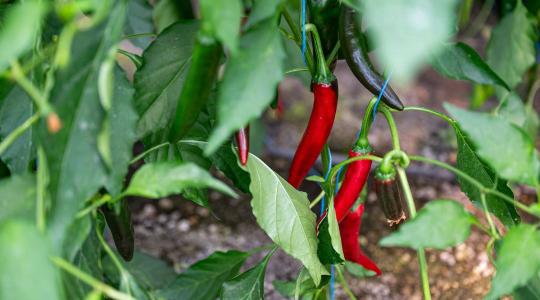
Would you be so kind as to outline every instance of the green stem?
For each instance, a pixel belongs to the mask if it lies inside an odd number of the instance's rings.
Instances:
[[[40,114],[36,113],[16,128],[4,139],[2,141],[0,144],[0,155],[4,153],[15,140],[16,140],[27,130],[34,124],[39,120]]]
[[[314,47],[316,59],[316,71],[313,77],[317,83],[331,83],[335,78],[328,66],[326,62],[326,59],[324,55],[324,51],[322,45],[316,26],[312,24],[306,24],[305,27],[306,32],[310,32],[313,37]]]
[[[310,204],[310,208],[312,208],[316,206],[321,200],[324,196],[325,195],[325,191],[323,189],[319,194]]]
[[[132,164],[142,159],[147,155],[152,152],[169,145],[171,144],[169,142],[165,142],[157,145],[145,151],[138,155],[129,162],[129,164]]]
[[[353,157],[336,164],[330,171],[330,173],[328,177],[327,182],[331,184],[332,183],[334,178],[341,168],[353,162],[360,160],[371,160],[377,162],[383,161],[381,160],[383,159],[379,157],[374,155],[363,155],[359,156]]]
[[[298,27],[296,26],[294,21],[287,9],[283,9],[282,14],[292,33],[295,38],[297,45],[301,46],[301,40],[302,38],[301,33]],[[313,59],[311,55],[311,52],[309,44],[306,45],[306,50],[305,57],[308,68],[313,75],[314,70]]]
[[[399,136],[396,124],[394,119],[389,109],[388,109],[383,105],[381,105],[379,109],[380,112],[384,115],[387,122],[390,130],[393,147],[393,149],[398,150],[400,150],[400,145]]]
[[[96,290],[98,290],[112,299],[121,300],[137,300],[131,296],[121,292],[95,278],[79,269],[67,261],[59,257],[53,257],[52,259],[53,263],[68,273],[79,279],[87,284]]]
[[[105,194],[97,200],[95,201],[89,206],[83,209],[78,213],[77,212],[76,218],[80,218],[84,216],[98,208],[108,202],[112,202],[112,199],[110,195],[109,194]]]
[[[297,72],[305,72],[305,71],[309,72],[309,69],[305,68],[294,68],[292,69],[291,69],[285,72],[285,74],[289,74]]]
[[[124,266],[123,265],[120,261],[117,256],[112,250],[105,240],[103,236],[103,232],[100,230],[100,226],[96,226],[96,234],[102,246],[113,262],[113,263],[119,272],[121,274],[125,272]]]
[[[424,295],[424,299],[429,300],[431,299],[431,295],[430,291],[427,262],[424,249],[420,247],[417,251],[420,273],[422,287]],[[416,208],[413,197],[404,168],[398,167],[397,170],[403,193],[406,200],[411,218],[412,219],[416,217]]]
[[[490,194],[498,197],[507,202],[512,204],[531,215],[538,217],[540,217],[540,214],[535,211],[531,209],[527,206],[504,194],[494,189],[489,188],[485,187],[478,181],[472,177],[458,169],[452,166],[442,162],[424,157],[420,156],[409,156],[409,159],[415,161],[432,164],[442,168],[446,169],[451,172],[465,180],[476,187],[481,193]]]
[[[338,279],[343,289],[350,299],[355,300],[357,299],[354,295],[350,289],[346,280],[341,269],[341,266],[337,265],[335,267],[336,272],[337,270]]]
[[[452,119],[444,114],[433,110],[422,107],[410,106],[406,106],[403,111],[419,111],[428,113],[436,116],[442,119],[447,122],[451,125],[454,126],[456,122]]]
[[[537,91],[540,87],[540,80],[536,80],[532,85],[528,93],[526,106],[532,109],[533,107],[535,96]]]
[[[46,116],[53,110],[48,103],[46,98],[42,95],[38,88],[25,76],[23,71],[18,61],[14,60],[11,64],[11,73],[12,77],[23,89],[32,99],[36,105],[41,115]]]
[[[360,134],[358,139],[356,142],[356,146],[363,148],[368,147],[369,147],[368,135],[372,124],[373,114],[372,112],[377,101],[377,97],[372,97],[374,98],[371,98],[366,107],[362,121],[362,124],[360,130]]]
[[[326,64],[329,65],[335,60],[338,54],[340,48],[340,44],[339,39],[336,44],[332,50],[332,51],[326,59]]]
[[[483,211],[485,215],[487,220],[490,227],[490,232],[491,236],[497,239],[501,238],[500,237],[490,213],[488,207],[485,194],[483,193],[480,194],[481,202],[483,207]]]
[[[483,5],[480,11],[470,27],[469,28],[463,35],[465,36],[463,37],[472,37],[476,35],[476,34],[481,28],[484,24],[488,17],[494,4],[494,0],[486,0]]]
[[[48,182],[48,170],[46,156],[44,151],[41,145],[39,145],[37,150],[38,160],[37,174],[36,187],[36,223],[37,227],[40,232],[45,232],[46,226],[46,222],[45,201],[46,193]]]
[[[135,33],[137,34],[126,35],[122,38],[125,39],[133,39],[145,37],[155,37],[158,35],[154,33]]]
[[[410,160],[407,154],[400,150],[394,149],[386,153],[379,167],[380,171],[384,174],[389,174],[394,172],[394,168],[393,163],[395,159],[399,160],[399,165],[404,168],[407,168],[410,163]]]

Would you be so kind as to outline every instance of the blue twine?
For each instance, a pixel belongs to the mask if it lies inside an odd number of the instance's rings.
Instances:
[[[301,46],[302,57],[303,59],[305,65],[306,63],[305,53],[306,51],[306,31],[305,27],[306,23],[306,0],[302,0],[301,5],[301,29],[302,33],[301,42]]]
[[[382,97],[387,87],[389,81],[392,75],[391,73],[390,73],[384,83],[381,90],[377,98],[377,100],[374,106],[373,113],[373,122],[375,122],[377,110]]]

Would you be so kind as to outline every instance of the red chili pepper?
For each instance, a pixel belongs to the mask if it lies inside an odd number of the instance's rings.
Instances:
[[[332,128],[337,107],[338,92],[337,79],[330,84],[324,83],[313,83],[312,87],[314,95],[314,103],[310,118],[306,129],[293,159],[289,173],[288,182],[296,188],[298,188],[321,152]]]
[[[365,268],[374,272],[378,275],[381,275],[382,273],[378,266],[362,252],[358,239],[360,231],[361,220],[364,210],[364,204],[360,204],[360,206],[354,211],[348,214],[339,225],[343,251],[346,260],[359,264]]]
[[[247,163],[248,158],[249,154],[249,125],[248,125],[244,128],[242,128],[237,131],[235,135],[236,142],[238,149],[238,156],[241,163],[244,167]]]
[[[337,221],[340,222],[344,219],[358,198],[366,182],[371,169],[372,161],[370,160],[358,160],[349,164],[342,184],[335,198],[334,205],[335,208]],[[370,153],[372,149],[359,149],[356,147],[349,151],[349,158],[365,155]]]

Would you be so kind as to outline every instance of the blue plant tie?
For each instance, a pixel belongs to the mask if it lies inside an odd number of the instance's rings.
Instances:
[[[301,35],[302,33],[301,42],[301,48],[302,56],[304,63],[305,65],[306,63],[305,53],[306,51],[306,31],[305,27],[306,23],[306,0],[302,0],[301,5]]]
[[[388,83],[390,80],[392,74],[390,73],[386,79],[379,94],[377,98],[377,100],[374,106],[373,113],[373,122],[375,122],[377,110],[382,97],[387,87]]]
[[[331,270],[330,287],[330,299],[333,300],[335,299],[334,290],[335,292],[335,269],[334,265],[331,265]]]

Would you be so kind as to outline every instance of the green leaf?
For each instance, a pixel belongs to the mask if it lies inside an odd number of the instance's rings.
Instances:
[[[135,107],[140,118],[138,123],[137,136],[144,137],[151,133],[155,133],[169,125],[176,110],[176,107],[189,66],[195,38],[199,27],[198,22],[194,21],[186,21],[172,25],[162,32],[143,54],[144,64],[137,71],[134,78],[135,94]]]
[[[35,220],[36,215],[35,208],[36,181],[34,176],[29,174],[24,175],[19,175],[10,177],[0,180],[0,222],[9,218],[19,218],[31,221]]]
[[[456,0],[399,0],[389,1],[369,0],[362,3],[367,26],[372,30],[375,44],[381,55],[382,62],[391,68],[392,73],[399,78],[406,79],[415,74],[431,54],[435,54],[443,48],[443,43],[451,36],[455,22],[455,14]]]
[[[0,138],[4,139],[15,129],[32,116],[34,112],[34,104],[28,96],[18,85],[8,87],[9,91],[4,98],[0,108]],[[1,156],[2,160],[7,164],[12,174],[19,174],[28,171],[30,163],[35,154],[32,139],[32,128],[29,128],[11,144],[11,146],[4,151]],[[3,82],[1,84],[8,84]]]
[[[353,275],[354,277],[361,278],[371,277],[376,275],[377,274],[373,271],[366,269],[362,266],[356,263],[349,261],[345,261],[345,268],[349,274]]]
[[[165,29],[174,23],[180,20],[186,20],[194,18],[193,14],[193,10],[191,0],[159,0],[155,6],[153,14],[153,18],[156,25],[157,32],[161,33]]]
[[[319,224],[318,241],[318,248],[317,250],[320,261],[324,264],[338,264],[345,261],[343,252],[339,226],[336,217],[333,200],[333,198],[328,204],[327,213],[324,218]]]
[[[147,290],[156,290],[164,287],[174,281],[177,275],[171,267],[165,262],[157,258],[144,253],[143,252],[135,251],[133,259],[128,262],[123,262],[125,268],[142,287]],[[104,271],[108,278],[118,285],[121,279],[118,270],[109,257],[105,258],[103,263]]]
[[[28,0],[14,5],[7,11],[5,16],[2,16],[0,36],[0,53],[3,53],[0,57],[0,72],[4,71],[11,62],[31,49],[40,30],[42,20],[47,10],[45,3],[37,0]]]
[[[274,16],[279,6],[284,2],[281,0],[268,0],[264,1],[255,1],[252,8],[247,22],[245,25],[246,28],[249,28],[266,19]]]
[[[228,178],[232,181],[235,186],[241,191],[245,193],[249,193],[249,186],[251,181],[249,173],[242,167],[238,163],[237,155],[236,154],[229,145],[224,145],[210,157],[214,165]]]
[[[466,44],[459,42],[454,44],[446,44],[439,54],[433,57],[431,64],[439,73],[451,79],[460,80],[466,80],[477,83],[483,84],[498,85],[509,90],[510,89],[506,84],[489,66],[478,54],[475,50]]]
[[[199,3],[202,22],[202,26],[203,34],[210,34],[220,41],[230,50],[232,54],[236,53],[238,48],[238,39],[240,31],[240,25],[243,14],[243,9],[241,0],[200,0]]]
[[[86,216],[78,218],[69,226],[67,234],[70,238],[65,240],[63,245],[62,250],[65,256],[69,261],[73,261],[83,245],[87,240],[92,229],[92,222],[90,216],[86,214]]]
[[[233,300],[241,300],[254,299],[252,300],[264,299],[264,280],[266,268],[270,258],[276,250],[274,249],[264,257],[262,261],[255,266],[243,273],[228,281],[223,284],[223,288],[221,294],[221,299],[226,300],[228,299]]]
[[[253,212],[260,227],[268,234],[270,238],[288,254],[300,260],[308,270],[317,286],[321,281],[321,276],[329,274],[317,256],[317,242],[315,230],[316,224],[316,217],[309,207],[309,201],[306,194],[298,191],[277,174],[256,156],[250,155],[247,165],[247,169],[251,176],[250,190],[253,196],[251,203]]]
[[[125,25],[124,26],[124,31],[126,35],[131,35],[145,33],[154,33],[154,27],[152,17],[152,7],[147,0],[134,0],[129,2],[128,11]],[[143,49],[144,49],[149,45],[152,40],[151,36],[144,36],[130,39],[135,45]]]
[[[498,191],[507,195],[511,198],[514,198],[513,192],[508,186],[506,181],[497,178],[492,170],[481,161],[475,152],[475,148],[469,140],[463,133],[458,126],[454,126],[458,145],[457,156],[457,168],[474,178],[486,187],[495,187]],[[499,220],[509,227],[520,223],[520,217],[517,212],[514,205],[508,203],[498,197],[491,195],[486,195],[486,201],[489,211],[493,213]],[[476,186],[458,176],[457,179],[461,189],[474,204],[478,207],[482,207],[480,192]]]
[[[51,251],[48,243],[44,236],[38,232],[34,226],[25,222],[12,220],[0,223],[0,264],[0,299],[15,299],[26,300],[51,299],[49,300],[61,299],[59,276],[50,259]]]
[[[39,139],[45,150],[50,171],[50,182],[49,189],[53,200],[48,230],[56,248],[60,249],[65,233],[76,213],[83,206],[84,201],[88,199],[105,184],[107,177],[107,169],[103,162],[97,147],[97,140],[104,117],[104,113],[100,103],[97,86],[99,67],[107,57],[109,49],[119,42],[124,21],[127,3],[120,1],[110,12],[108,21],[92,30],[80,32],[74,38],[71,54],[72,58],[69,66],[56,72],[55,82],[63,84],[56,84],[50,94],[51,101],[63,124],[62,130],[54,134],[49,133],[43,122],[39,129]]]
[[[535,226],[523,224],[516,227],[510,228],[503,240],[500,249],[497,253],[495,264],[497,271],[492,281],[492,286],[490,291],[485,299],[497,299],[502,296],[510,293],[517,288],[523,286],[540,271],[540,252],[533,250],[540,249],[540,235],[537,231]]]
[[[137,117],[133,107],[133,88],[128,81],[123,72],[117,68],[115,73],[114,98],[111,109],[107,117],[109,124],[108,144],[110,148],[111,159],[112,165],[109,171],[109,178],[106,183],[107,190],[114,196],[118,195],[123,187],[125,177],[127,173],[132,154],[133,145],[136,139],[135,131],[136,127]]]
[[[218,123],[208,141],[209,143],[205,151],[206,156],[212,154],[237,130],[259,116],[273,100],[277,85],[283,76],[283,60],[285,56],[280,34],[276,20],[270,18],[249,30],[244,34],[240,42],[240,48],[237,54],[232,56],[226,68],[218,95]]]
[[[536,299],[540,299],[540,277],[537,275],[527,282],[527,284],[522,287],[518,288],[514,291],[512,295],[514,300],[523,300]]]
[[[502,19],[493,30],[487,48],[487,61],[497,74],[512,88],[521,82],[524,72],[535,63],[535,58],[536,54],[535,43],[537,39],[535,29],[535,21],[527,17],[527,10],[519,0],[513,12]]]
[[[183,192],[187,188],[212,188],[236,198],[235,192],[222,182],[214,178],[205,170],[192,163],[180,163],[171,161],[169,162],[153,163],[145,165],[135,173],[128,187],[123,193],[124,195],[137,196],[148,198],[156,199]]]
[[[538,129],[540,124],[538,123],[540,122],[536,111],[528,105],[526,106],[520,97],[516,92],[510,92],[503,96],[499,92],[499,97],[501,97],[501,102],[497,111],[498,115],[516,125],[520,127],[527,132],[531,139],[535,140]]]
[[[450,104],[445,103],[444,107],[459,123],[460,127],[470,138],[477,148],[476,152],[480,158],[493,168],[495,172],[505,179],[535,186],[537,182],[537,177],[539,173],[539,165],[534,144],[527,134],[520,128],[501,118],[482,113],[472,112],[460,109]]]
[[[410,220],[401,226],[398,231],[382,239],[379,243],[382,246],[400,246],[409,247],[414,249],[427,248],[445,249],[459,244],[465,241],[470,234],[471,226],[475,221],[474,217],[465,211],[462,205],[452,200],[433,200],[423,207],[415,218]]]
[[[199,300],[215,299],[219,294],[221,290],[222,284],[235,276],[249,255],[247,253],[236,251],[230,251],[226,252],[215,252],[204,260],[199,261],[191,266],[184,272],[177,276],[175,280],[164,288],[157,292],[158,297],[168,300],[189,300]]]

